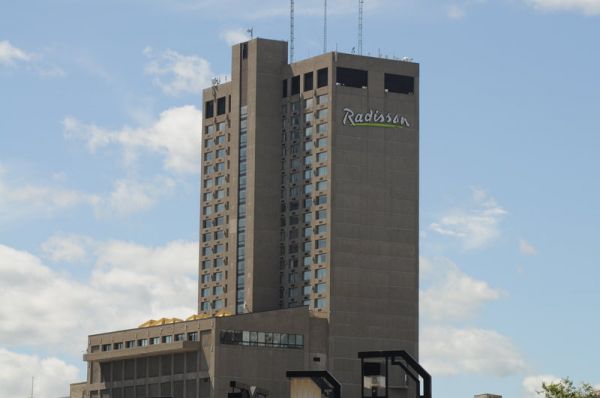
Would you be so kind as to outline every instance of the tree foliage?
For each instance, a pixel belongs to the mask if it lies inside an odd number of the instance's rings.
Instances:
[[[578,387],[574,385],[573,381],[567,378],[555,383],[542,383],[542,390],[537,393],[545,398],[599,398],[600,394],[594,390],[593,386],[587,383],[583,383]]]

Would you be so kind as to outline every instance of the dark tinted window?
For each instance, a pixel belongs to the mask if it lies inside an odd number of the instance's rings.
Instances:
[[[205,116],[206,118],[210,118],[214,116],[214,103],[211,99],[211,101],[207,101],[205,104]]]
[[[302,91],[308,91],[313,89],[313,72],[309,72],[309,73],[304,74],[304,90]]]
[[[217,99],[217,115],[220,115],[225,114],[226,110],[226,97],[222,97]]]
[[[410,94],[414,93],[414,77],[402,75],[390,74],[385,73],[384,80],[385,90],[390,92],[406,94]]]
[[[241,48],[242,55],[242,59],[247,59],[248,53],[248,43],[246,42],[247,43],[242,43]]]
[[[291,81],[291,95],[299,94],[300,90],[300,76],[294,76]]]
[[[317,86],[318,88],[327,86],[328,84],[328,68],[322,68],[317,71]]]
[[[228,98],[228,112],[231,112],[231,95],[229,95]]]
[[[368,71],[356,69],[339,67],[337,69],[336,83],[340,85],[359,88],[368,87]]]
[[[282,80],[282,97],[287,97],[288,88],[287,79],[283,79],[285,80]]]

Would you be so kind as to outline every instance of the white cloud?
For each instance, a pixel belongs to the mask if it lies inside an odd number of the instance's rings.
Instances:
[[[526,255],[533,255],[537,254],[537,249],[532,245],[524,239],[520,239],[519,244],[519,248],[520,252]]]
[[[85,124],[72,117],[66,117],[63,122],[65,137],[70,138],[79,138],[86,142],[89,150],[93,152],[99,148],[112,144],[119,144],[124,150],[126,160],[130,162],[135,159],[139,150],[162,154],[164,158],[164,166],[167,170],[178,173],[198,173],[200,169],[200,158],[202,138],[202,112],[191,105],[167,109],[162,112],[157,120],[147,127],[133,127],[126,126],[116,130],[107,129],[91,124]]]
[[[56,211],[81,205],[89,205],[93,207],[99,204],[101,200],[99,196],[54,186],[50,186],[30,184],[19,185],[15,182],[7,180],[7,170],[0,166],[0,220],[5,220],[18,218],[35,214],[40,214],[46,216],[53,214]]]
[[[203,89],[210,86],[211,79],[214,75],[211,70],[209,62],[205,59],[194,55],[183,55],[169,49],[159,53],[155,53],[153,49],[149,47],[144,50],[144,54],[148,57],[150,61],[146,67],[146,73],[154,77],[154,83],[159,87],[168,95],[175,96],[184,93],[192,93],[197,95],[201,94]]]
[[[551,11],[570,11],[582,13],[589,16],[600,15],[600,0],[527,0],[529,4],[540,10]]]
[[[2,40],[4,41],[0,41],[0,65],[13,65],[20,60],[24,62],[29,61],[33,58],[33,55],[21,49],[14,46],[7,40]]]
[[[524,392],[524,398],[539,398],[542,396],[536,393],[541,390],[542,383],[553,383],[558,382],[562,379],[553,375],[532,375],[524,378],[522,384]]]
[[[439,220],[429,225],[429,229],[439,234],[453,238],[459,241],[462,245],[464,249],[469,250],[481,248],[487,245],[497,238],[500,234],[499,225],[502,219],[507,213],[496,201],[483,190],[474,189],[472,193],[472,202],[469,209],[455,209],[450,211]]]
[[[174,241],[158,247],[144,246],[124,241],[94,241],[85,237],[78,238],[88,243],[88,247],[80,247],[85,253],[77,252],[75,258],[90,256],[92,264],[89,276],[82,280],[78,280],[66,273],[53,270],[44,264],[37,256],[0,244],[0,340],[5,346],[40,347],[71,354],[79,354],[86,346],[87,334],[133,327],[148,319],[166,316],[186,317],[195,312],[197,288],[197,264],[198,246],[197,242]],[[65,237],[52,237],[45,245],[49,247]]]
[[[36,216],[50,217],[61,211],[79,206],[87,206],[93,210],[95,215],[100,218],[122,217],[151,208],[160,199],[171,194],[175,186],[175,181],[170,177],[158,175],[148,180],[139,180],[131,178],[115,180],[111,192],[100,194],[90,194],[57,186],[39,185],[29,183],[21,185],[7,178],[6,170],[0,167],[0,221],[16,220]]]
[[[479,329],[462,329],[447,327],[426,327],[421,336],[420,349],[423,366],[435,376],[463,374],[479,374],[503,377],[523,372],[527,366],[521,354],[507,337],[493,330]]]
[[[240,29],[233,29],[227,30],[221,33],[220,37],[230,46],[243,42],[250,40],[250,37],[246,29]]]
[[[41,358],[35,355],[29,355],[17,353],[0,347],[0,386],[2,386],[2,396],[6,398],[19,398],[31,396],[31,377],[34,376],[34,396],[38,398],[55,398],[61,396],[68,396],[69,390],[69,384],[78,381],[79,373],[78,369],[74,366],[68,364],[57,358],[51,357]]]
[[[86,248],[91,242],[90,238],[74,235],[67,236],[54,236],[52,237],[42,244],[42,249],[46,256],[53,261],[74,263],[82,261],[87,257]]]
[[[431,260],[422,257],[420,261],[423,279],[429,286],[420,293],[420,309],[424,317],[435,321],[446,320],[457,320],[469,318],[486,302],[498,299],[501,295],[500,291],[492,288],[484,281],[474,279],[461,271],[455,263],[445,258],[436,258]]]

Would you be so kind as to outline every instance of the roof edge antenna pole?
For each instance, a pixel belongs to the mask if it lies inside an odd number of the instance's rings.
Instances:
[[[293,63],[294,59],[294,0],[290,0],[290,63]]]
[[[364,0],[359,0],[359,4],[358,25],[358,42],[357,51],[358,55],[362,55],[363,41],[363,12]]]
[[[324,0],[324,23],[323,42],[323,52],[326,53],[327,51],[327,0]]]

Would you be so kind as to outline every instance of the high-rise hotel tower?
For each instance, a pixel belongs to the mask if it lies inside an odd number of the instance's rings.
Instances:
[[[88,383],[74,385],[74,389],[114,398],[145,396],[222,397],[232,380],[268,389],[274,397],[287,396],[286,370],[329,370],[342,384],[345,397],[360,397],[360,367],[357,352],[373,350],[404,350],[418,358],[418,313],[419,115],[419,66],[410,62],[332,52],[289,64],[286,42],[256,39],[233,46],[231,81],[215,84],[203,92],[204,121],[202,159],[198,314],[189,320],[91,336],[85,360],[89,363]],[[403,396],[408,390],[402,381],[392,381],[397,387],[393,396]]]

